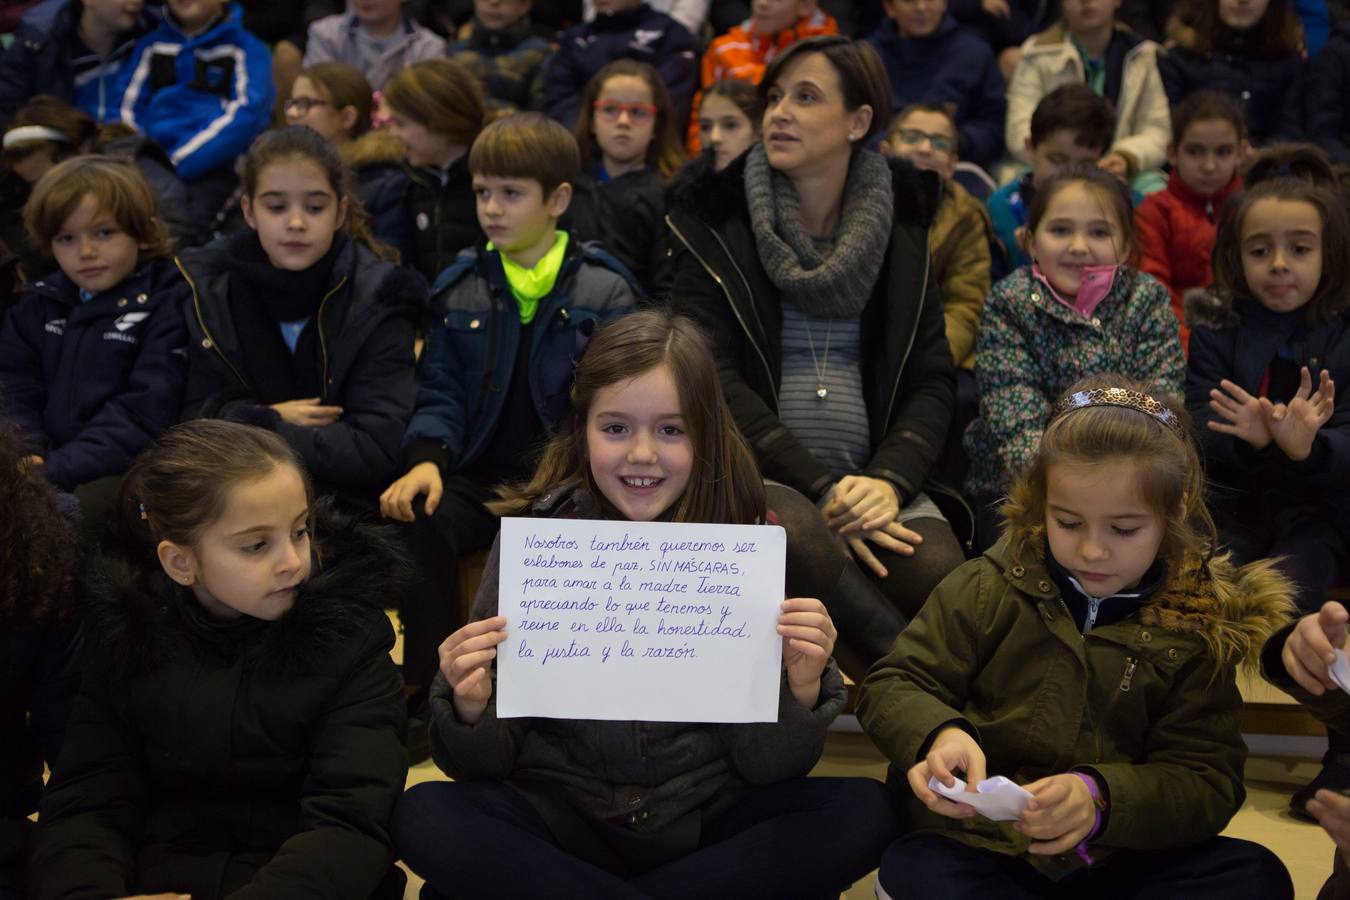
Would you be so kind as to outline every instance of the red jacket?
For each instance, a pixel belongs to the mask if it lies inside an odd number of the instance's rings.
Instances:
[[[1198,194],[1185,184],[1174,169],[1166,189],[1148,196],[1134,212],[1141,257],[1139,269],[1159,279],[1170,291],[1172,308],[1180,323],[1183,348],[1188,346],[1189,331],[1184,318],[1183,295],[1187,289],[1209,286],[1213,280],[1210,262],[1215,242],[1219,215],[1228,196],[1243,186],[1239,175],[1216,194],[1208,197]]]
[[[713,40],[702,59],[699,89],[694,98],[687,134],[687,147],[691,156],[696,155],[701,148],[698,114],[703,92],[720,80],[733,78],[758,83],[769,63],[776,55],[796,41],[815,36],[838,34],[838,27],[833,17],[818,9],[812,14],[800,19],[793,28],[783,30],[775,35],[766,35],[753,30],[753,19],[749,19]]]

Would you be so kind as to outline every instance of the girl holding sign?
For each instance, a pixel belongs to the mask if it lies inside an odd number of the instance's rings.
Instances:
[[[1267,560],[1236,569],[1225,555],[1215,556],[1214,524],[1204,504],[1205,475],[1183,409],[1116,375],[1081,380],[1058,402],[1035,455],[1004,508],[1005,535],[992,549],[949,576],[862,686],[858,717],[897,771],[908,771],[912,833],[888,848],[880,866],[879,897],[1002,896],[1013,890],[1019,897],[1166,896],[1291,899],[1291,881],[1279,860],[1263,847],[1218,835],[1242,803],[1245,748],[1239,729],[1242,702],[1234,677],[1238,663],[1255,665],[1265,638],[1284,623],[1293,587]],[[970,791],[988,775],[1008,776],[1031,794],[1014,823],[978,819],[972,806],[939,796],[936,783],[952,787],[959,769]]]
[[[498,717],[494,701],[496,648],[507,638],[508,621],[497,613],[500,546],[494,544],[474,608],[475,621],[453,633],[440,647],[440,670],[431,690],[434,760],[457,782],[420,784],[402,796],[392,828],[403,861],[427,881],[427,896],[582,896],[587,897],[744,896],[834,896],[870,869],[899,826],[890,800],[878,781],[805,777],[822,753],[827,726],[843,707],[846,692],[831,656],[837,632],[824,605],[817,599],[784,600],[777,630],[783,637],[783,667],[777,723],[705,724]],[[601,330],[576,369],[572,418],[548,446],[531,482],[505,491],[492,509],[501,515],[755,525],[767,519],[764,488],[752,455],[729,417],[709,347],[689,319],[646,310],[617,320]]]

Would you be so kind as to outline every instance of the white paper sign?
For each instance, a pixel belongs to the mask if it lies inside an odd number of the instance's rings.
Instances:
[[[1003,776],[995,776],[978,783],[975,793],[968,792],[966,782],[956,777],[954,785],[949,788],[935,777],[929,779],[930,789],[956,802],[972,806],[983,816],[994,821],[1010,821],[1018,819],[1032,796],[1027,790]]]
[[[716,525],[523,518],[505,518],[501,528],[499,613],[507,618],[508,639],[499,647],[497,662],[497,715],[616,720],[712,722],[776,722],[783,648],[776,627],[784,597],[785,531],[777,526]]]

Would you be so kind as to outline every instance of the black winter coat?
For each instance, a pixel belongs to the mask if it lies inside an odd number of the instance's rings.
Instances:
[[[418,269],[429,283],[434,283],[440,272],[452,264],[460,251],[478,243],[482,236],[477,217],[476,204],[466,154],[442,172],[429,167],[404,167],[411,184],[408,189],[405,214],[412,223],[414,256],[404,262]]]
[[[1303,120],[1307,139],[1322,147],[1336,164],[1350,164],[1350,21],[1343,21],[1336,24],[1326,44],[1308,68],[1305,88],[1302,93]]]
[[[389,655],[394,636],[382,607],[403,574],[401,556],[382,528],[319,519],[322,548],[290,611],[273,623],[247,617],[227,622],[210,618],[192,595],[157,572],[148,590],[113,571],[92,607],[91,631],[99,640],[68,725],[65,745],[43,799],[28,873],[35,900],[69,900],[164,892],[189,893],[197,900],[217,898],[297,898],[366,900],[393,862],[387,824],[406,779],[403,688]]]
[[[229,239],[184,254],[183,266],[193,293],[185,315],[189,335],[188,374],[182,419],[226,418],[270,428],[285,438],[300,454],[321,493],[336,490],[359,501],[396,478],[402,436],[414,405],[417,391],[413,353],[416,318],[426,302],[426,286],[418,274],[378,260],[365,247],[350,243],[337,254],[330,280],[331,287],[316,316],[323,361],[321,402],[343,407],[341,419],[324,427],[297,426],[281,420],[276,412],[258,400],[257,384],[267,376],[244,370],[239,335],[232,320],[229,296],[232,266]]]
[[[596,241],[624,265],[649,296],[662,297],[666,292],[660,278],[666,266],[667,246],[664,218],[667,184],[657,172],[644,170],[625,174],[602,184],[591,174],[580,175],[575,181],[572,201],[559,224],[576,242]]]
[[[341,147],[342,156],[355,177],[355,193],[370,220],[371,231],[377,239],[399,251],[401,263],[413,267],[417,255],[413,237],[414,224],[408,210],[411,180],[403,164],[403,145],[386,130],[369,132]]]
[[[712,340],[728,404],[735,420],[755,452],[765,476],[792,487],[817,501],[836,479],[778,418],[777,393],[781,377],[782,315],[778,291],[761,263],[744,194],[744,155],[717,174],[704,158],[683,169],[672,192],[672,207],[667,217],[674,257],[672,295],[676,308],[698,320]],[[893,225],[887,256],[862,316],[863,389],[873,444],[873,456],[861,474],[883,479],[895,486],[904,504],[921,492],[942,449],[955,403],[955,378],[937,285],[929,266],[928,232],[938,204],[940,184],[936,175],[918,171],[902,160],[890,160],[895,202]]]
[[[1258,397],[1264,376],[1287,340],[1295,365],[1309,367],[1315,386],[1320,369],[1327,369],[1337,386],[1350,382],[1350,314],[1343,312],[1325,324],[1310,326],[1300,322],[1288,339],[1288,317],[1302,314],[1274,314],[1247,298],[1230,304],[1215,299],[1213,294],[1192,292],[1187,297],[1187,319],[1191,329],[1185,390],[1186,404],[1206,459],[1207,474],[1220,503],[1258,493],[1265,499],[1267,508],[1285,515],[1310,514],[1350,535],[1350,392],[1337,391],[1332,418],[1319,429],[1309,459],[1294,463],[1272,444],[1259,452],[1238,438],[1210,430],[1206,423],[1219,419],[1209,406],[1209,393],[1225,378]]]
[[[1302,83],[1303,64],[1296,52],[1281,57],[1264,55],[1249,47],[1246,35],[1236,35],[1228,46],[1205,55],[1192,48],[1194,35],[1183,30],[1178,45],[1159,55],[1158,68],[1170,103],[1174,106],[1194,91],[1208,89],[1223,91],[1239,99],[1244,109],[1251,142],[1258,147],[1282,140],[1299,141],[1302,135],[1301,110],[1298,93]]]

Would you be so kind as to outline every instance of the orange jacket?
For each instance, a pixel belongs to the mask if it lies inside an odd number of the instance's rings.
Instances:
[[[696,155],[700,149],[698,114],[704,90],[723,79],[736,78],[758,84],[767,65],[778,53],[796,41],[814,36],[838,34],[837,22],[823,10],[817,9],[814,13],[799,20],[793,28],[783,30],[775,35],[763,35],[753,30],[753,19],[747,20],[714,40],[702,58],[700,86],[692,105],[694,112],[688,127],[687,145],[691,156]]]

